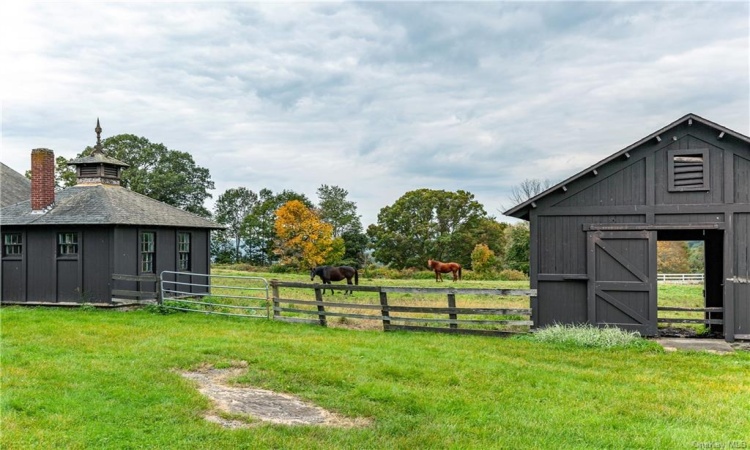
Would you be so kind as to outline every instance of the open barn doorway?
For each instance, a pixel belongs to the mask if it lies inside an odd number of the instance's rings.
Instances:
[[[724,234],[722,230],[659,230],[657,236],[658,283],[657,296],[657,319],[659,326],[659,334],[663,336],[706,337],[723,337],[723,318],[724,296],[723,288],[724,252],[723,238]],[[672,270],[665,270],[668,266]]]

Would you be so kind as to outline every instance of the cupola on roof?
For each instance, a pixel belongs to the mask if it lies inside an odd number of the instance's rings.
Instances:
[[[99,119],[97,119],[97,124],[95,130],[97,137],[97,143],[90,155],[69,161],[68,165],[76,167],[78,185],[92,184],[96,185],[101,184],[120,185],[120,175],[121,169],[129,167],[129,165],[116,159],[107,156],[103,149],[101,142],[101,130]]]

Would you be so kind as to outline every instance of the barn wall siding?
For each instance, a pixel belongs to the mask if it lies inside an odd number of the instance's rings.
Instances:
[[[85,244],[82,250],[82,272],[83,290],[82,297],[84,301],[100,303],[109,302],[111,298],[111,277],[112,269],[111,242],[112,230],[105,228],[90,228],[83,231]]]
[[[56,232],[52,230],[44,230],[30,229],[27,233],[28,240],[27,251],[28,252],[27,267],[28,280],[27,285],[28,292],[27,301],[32,302],[57,302],[57,273],[56,266],[57,262],[56,253]]]
[[[734,203],[750,203],[750,159],[750,155],[746,155],[746,158],[736,154],[734,156]]]
[[[134,275],[138,275],[140,271],[139,262],[139,238],[138,229],[133,227],[116,227],[113,234],[114,244],[114,258],[113,265],[115,274]],[[123,281],[113,282],[114,288],[120,290],[138,290],[138,286],[137,282]]]
[[[69,259],[58,259],[57,264],[57,302],[76,302],[80,303],[90,301],[83,296],[80,280],[80,259],[78,257]],[[81,243],[79,239],[79,247]]]
[[[539,273],[546,274],[586,274],[586,234],[582,226],[589,224],[645,223],[646,215],[602,215],[600,216],[542,216],[538,218],[539,234],[538,238],[540,243],[538,248],[539,268]]]
[[[25,302],[26,284],[24,261],[20,259],[4,259],[2,262],[2,279],[0,283],[2,283],[2,290],[1,297],[3,301]]]
[[[735,334],[750,335],[750,213],[746,214],[735,214],[734,219],[734,278],[736,281],[733,286],[734,298]]]
[[[646,203],[646,161],[642,159],[605,178],[592,186],[567,198],[560,202],[555,206],[564,207],[597,206],[632,205],[642,205]]]
[[[716,224],[724,222],[724,213],[706,213],[704,214],[655,214],[654,224]]]
[[[0,299],[5,301],[22,302],[26,302],[26,288],[27,282],[26,269],[27,249],[24,249],[20,257],[3,257],[0,282],[1,286]],[[9,233],[21,233],[22,241],[25,245],[29,242],[25,232],[21,229],[10,227],[5,227],[2,232]]]
[[[539,281],[537,287],[538,291],[537,298],[537,310],[535,311],[534,326],[539,328],[559,323],[585,323],[587,319],[587,285],[586,281]]]

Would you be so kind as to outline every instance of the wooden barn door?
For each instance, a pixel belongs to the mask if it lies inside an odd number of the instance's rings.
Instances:
[[[637,331],[646,336],[654,336],[657,332],[656,231],[590,231],[588,235],[587,245],[588,299],[588,322],[601,326],[616,326],[633,331]]]

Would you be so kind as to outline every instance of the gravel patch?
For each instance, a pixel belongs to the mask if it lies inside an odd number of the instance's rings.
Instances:
[[[357,427],[370,425],[370,420],[362,418],[349,419],[290,395],[257,388],[232,385],[227,381],[244,373],[245,369],[241,368],[216,369],[208,366],[196,371],[179,373],[185,378],[195,382],[199,391],[213,402],[215,408],[205,416],[206,420],[216,423],[228,428],[248,427],[264,423],[287,425],[314,425],[340,427]]]

